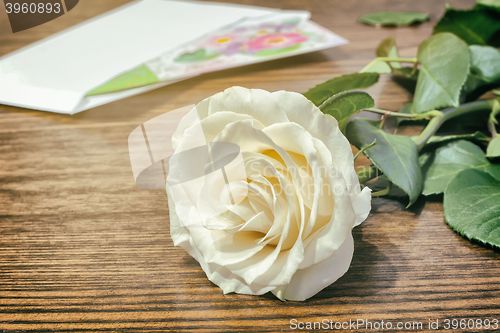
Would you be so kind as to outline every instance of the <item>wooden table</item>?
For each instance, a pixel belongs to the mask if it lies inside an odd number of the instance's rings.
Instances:
[[[145,331],[290,331],[290,321],[351,320],[422,322],[425,330],[429,319],[462,318],[486,319],[500,316],[500,269],[498,252],[467,242],[449,229],[443,220],[442,204],[428,201],[421,211],[405,211],[395,202],[376,201],[374,211],[363,226],[355,229],[355,255],[349,272],[337,282],[307,302],[282,302],[271,296],[222,295],[221,290],[209,282],[196,262],[180,248],[174,248],[170,239],[165,194],[161,191],[143,191],[135,188],[129,164],[127,138],[130,131],[144,121],[174,108],[192,103],[232,85],[301,91],[332,76],[358,70],[371,59],[378,41],[387,36],[395,36],[404,56],[413,55],[419,42],[430,34],[433,24],[443,11],[444,1],[411,1],[381,0],[373,1],[319,0],[259,1],[239,2],[311,11],[313,19],[350,40],[350,44],[330,50],[200,77],[71,116],[0,106],[0,331],[18,330],[37,331],[59,330],[92,331],[108,330]],[[13,35],[4,16],[0,22],[0,54],[4,54],[126,2],[122,0],[107,1],[84,0],[68,14],[51,22]],[[420,10],[432,13],[432,21],[419,27],[392,29],[378,29],[357,24],[359,14],[382,9],[403,10]],[[398,109],[409,96],[387,79],[372,90],[381,108]]]

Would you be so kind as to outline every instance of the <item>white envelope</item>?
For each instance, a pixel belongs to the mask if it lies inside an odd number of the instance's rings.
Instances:
[[[288,12],[296,13],[300,16],[309,15],[305,12],[284,11],[248,6],[189,1],[155,0],[143,0],[133,2],[21,49],[0,59],[0,103],[4,104],[60,113],[71,114],[146,91],[209,71],[223,69],[216,66],[211,70],[206,68],[197,72],[172,75],[162,78],[160,82],[115,92],[88,96],[89,92],[116,77],[148,62],[165,58],[170,54],[209,33],[245,20]],[[308,52],[341,44],[346,41],[332,33],[327,41],[308,49],[260,60],[239,59],[233,66],[240,65]]]

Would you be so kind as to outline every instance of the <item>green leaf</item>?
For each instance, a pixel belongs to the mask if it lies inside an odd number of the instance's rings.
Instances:
[[[500,116],[500,99],[496,98],[493,104],[491,112],[488,118],[488,126],[492,134],[496,134],[493,138],[488,145],[487,150],[487,157],[492,158],[500,157],[500,135],[496,133],[496,127],[498,123],[497,119],[496,119],[499,114]]]
[[[487,150],[487,157],[492,158],[500,157],[500,135],[497,135],[496,137],[492,139],[488,145]]]
[[[375,12],[373,13],[369,13],[362,16],[359,19],[360,22],[365,24],[377,26],[406,26],[421,23],[426,21],[429,19],[429,15],[427,13],[419,12]]]
[[[483,7],[478,7],[468,10],[461,10],[450,8],[447,9],[444,15],[434,28],[433,33],[449,32],[458,36],[468,44],[487,45],[498,45],[498,42],[496,34],[500,31],[500,22],[491,11]]]
[[[500,0],[477,0],[476,2],[477,6],[482,7],[500,12]]]
[[[379,75],[375,73],[354,73],[336,77],[320,84],[312,88],[303,94],[304,96],[318,106],[333,95],[343,91],[367,88],[371,86],[377,82],[379,78]]]
[[[399,57],[399,53],[394,38],[389,37],[389,38],[384,39],[378,46],[376,50],[376,53],[377,57],[386,57],[397,58]],[[399,68],[401,67],[400,63],[396,62],[390,62],[388,65],[392,68]]]
[[[444,208],[445,218],[450,227],[458,233],[466,238],[496,247],[500,247],[500,182],[487,173],[473,169],[468,169],[461,172],[451,181],[446,190],[444,196]]]
[[[375,166],[383,172],[388,179],[406,193],[409,197],[409,206],[414,203],[421,193],[422,185],[422,175],[418,159],[417,147],[413,141],[409,137],[389,134],[374,126],[366,120],[356,119],[347,124],[347,137],[352,144],[359,148],[367,145],[376,140],[376,145],[367,149],[365,153]]]
[[[387,74],[391,73],[393,68],[401,68],[400,62],[388,62],[382,58],[388,58],[386,57],[395,58],[399,58],[399,57],[395,42],[393,38],[386,38],[379,44],[376,50],[377,58],[374,59],[359,72],[372,72],[382,74]]]
[[[391,68],[388,63],[384,60],[379,58],[375,58],[362,69],[361,68],[360,73],[370,73],[387,74],[391,73]]]
[[[497,49],[492,47],[486,46],[471,45],[469,48],[471,56],[471,72],[475,74],[480,78],[487,82],[498,82],[500,79],[500,51]]]
[[[364,92],[356,91],[348,91],[334,95],[322,104],[321,109],[323,112],[331,115],[339,121],[339,127],[343,133],[351,116],[357,112],[363,109],[369,108],[374,106],[374,101],[370,95]]]
[[[500,178],[500,165],[495,165],[490,163],[481,149],[473,143],[463,140],[453,141],[444,146],[440,147],[433,152],[422,155],[421,160],[423,173],[425,178],[424,182],[423,195],[429,195],[438,194],[444,192],[449,183],[457,174],[463,170],[472,168],[485,171],[496,177]]]
[[[467,97],[468,100],[477,98],[484,93],[489,90],[500,85],[500,51],[492,47],[486,46],[470,45],[469,49],[471,57],[471,65],[470,72],[464,87],[463,92]]]
[[[476,132],[463,134],[443,135],[439,135],[433,136],[426,142],[426,147],[431,146],[438,145],[452,141],[461,140],[465,140],[481,142],[488,142],[488,137],[484,133],[477,131]]]
[[[421,65],[414,97],[413,112],[420,113],[435,109],[451,106],[458,106],[461,89],[468,75],[470,58],[467,45],[455,35],[448,33],[441,33],[432,36],[420,44],[418,51],[417,57]]]
[[[391,70],[392,78],[393,80],[413,95],[415,88],[418,75],[418,69],[415,67],[404,67],[398,62],[388,62],[386,66]],[[399,54],[394,38],[386,38],[379,44],[376,51],[377,57],[382,57],[399,58]]]

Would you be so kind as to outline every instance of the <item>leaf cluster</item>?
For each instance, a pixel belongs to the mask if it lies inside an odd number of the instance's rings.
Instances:
[[[336,118],[340,127],[352,145],[356,146],[371,162],[369,176],[360,176],[360,182],[375,186],[382,181],[388,189],[380,192],[390,196],[399,191],[404,193],[409,207],[421,196],[443,197],[446,222],[457,232],[467,238],[500,249],[500,136],[497,129],[500,112],[500,98],[498,89],[500,85],[500,52],[498,48],[500,40],[500,0],[478,0],[475,6],[467,10],[448,8],[433,29],[433,34],[421,42],[413,59],[400,57],[395,39],[389,38],[381,41],[375,52],[376,57],[359,72],[337,77],[315,86],[304,94],[324,112]],[[376,83],[380,75],[388,75],[412,94],[412,100],[399,112],[378,109],[370,95],[362,90]],[[369,24],[380,25],[406,25],[427,20],[428,15],[420,13],[379,13],[364,15],[359,21]],[[412,136],[401,135],[396,131],[389,132],[384,129],[384,120],[390,117],[397,118],[396,126],[401,126],[403,120],[423,122],[425,126],[418,135]],[[351,116],[361,111],[366,111],[380,114],[381,118],[376,121]],[[461,129],[450,126],[454,122],[474,123],[474,130]]]

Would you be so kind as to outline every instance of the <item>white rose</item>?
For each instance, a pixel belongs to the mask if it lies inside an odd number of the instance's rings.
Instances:
[[[282,300],[305,300],[337,280],[348,270],[353,254],[352,228],[366,219],[371,207],[371,191],[366,186],[362,191],[355,172],[352,152],[348,141],[340,131],[335,118],[324,114],[301,94],[287,91],[269,92],[263,90],[234,87],[207,98],[195,106],[181,121],[172,138],[174,153],[170,160],[167,187],[169,202],[171,236],[175,245],[182,247],[198,261],[209,279],[227,293],[232,292],[259,295],[270,291]]]

